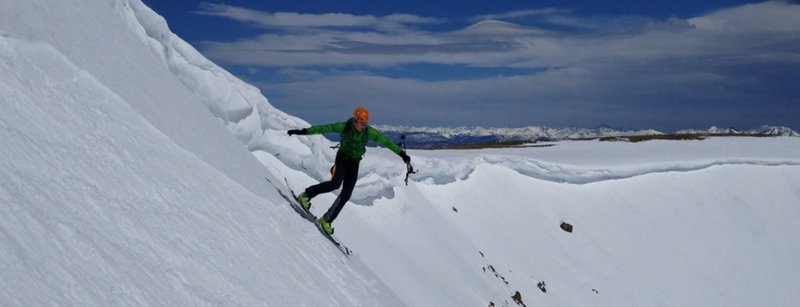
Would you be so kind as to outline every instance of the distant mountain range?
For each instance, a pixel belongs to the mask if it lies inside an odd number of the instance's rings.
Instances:
[[[374,127],[383,132],[392,139],[397,141],[401,140],[401,136],[405,136],[407,148],[427,149],[448,147],[464,145],[527,141],[533,142],[605,138],[619,136],[638,136],[674,134],[681,135],[687,134],[706,135],[746,135],[769,136],[800,136],[798,132],[786,127],[764,126],[750,130],[740,130],[733,128],[724,128],[712,127],[706,130],[681,130],[674,133],[666,133],[652,129],[642,130],[636,130],[625,127],[612,127],[604,125],[593,128],[554,128],[539,126],[516,128],[451,127],[419,127],[378,125]]]

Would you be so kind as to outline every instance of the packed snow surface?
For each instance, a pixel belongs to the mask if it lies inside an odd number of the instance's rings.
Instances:
[[[328,178],[335,151],[323,136],[287,136],[286,129],[307,127],[309,123],[274,108],[258,90],[227,73],[169,31],[165,21],[139,1],[95,0],[87,1],[0,1],[0,282],[0,306],[78,305],[245,306],[516,306],[515,297],[528,306],[792,306],[800,303],[800,240],[800,140],[796,137],[754,138],[711,138],[701,141],[652,141],[637,143],[588,141],[557,141],[542,147],[449,151],[409,151],[417,172],[405,186],[405,164],[387,149],[370,148],[361,165],[360,178],[351,202],[335,222],[336,237],[355,252],[349,257],[338,252],[311,223],[301,219],[277,192],[288,193],[287,180],[295,192]],[[337,195],[328,193],[314,198],[312,212],[320,216]],[[558,227],[565,222],[575,227],[570,234]]]

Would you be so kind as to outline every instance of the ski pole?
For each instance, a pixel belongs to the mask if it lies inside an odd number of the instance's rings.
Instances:
[[[407,187],[410,174],[412,174],[417,173],[417,172],[410,163],[406,163],[407,167],[407,172],[404,181]],[[403,134],[400,136],[401,140],[401,145],[404,152],[406,151],[405,135]]]
[[[407,187],[408,184],[409,176],[411,174],[417,173],[417,172],[410,163],[407,163],[407,171],[406,176],[404,181]]]

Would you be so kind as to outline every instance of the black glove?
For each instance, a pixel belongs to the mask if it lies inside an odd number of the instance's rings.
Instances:
[[[406,164],[409,164],[411,160],[411,158],[407,155],[405,151],[401,151],[400,156]]]
[[[303,128],[304,129],[298,129],[288,130],[287,134],[291,136],[292,135],[306,135],[307,133],[307,129]]]

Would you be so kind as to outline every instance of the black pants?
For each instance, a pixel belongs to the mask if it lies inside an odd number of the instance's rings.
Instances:
[[[339,195],[325,214],[324,217],[329,223],[336,219],[336,218],[346,203],[350,198],[354,187],[358,178],[359,160],[353,160],[348,158],[342,154],[337,152],[335,163],[335,171],[333,177],[330,181],[320,183],[307,188],[305,192],[310,199],[320,194],[332,192],[344,184],[344,186]]]

